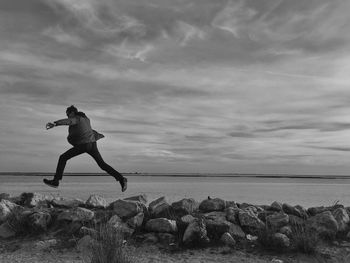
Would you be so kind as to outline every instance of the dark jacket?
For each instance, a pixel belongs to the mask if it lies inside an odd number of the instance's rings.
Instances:
[[[69,125],[68,131],[69,133],[67,139],[70,144],[74,146],[76,145],[94,142],[95,142],[105,136],[101,134],[91,128],[91,126],[89,118],[83,113],[82,112],[78,112],[75,117],[61,120],[54,122],[58,125]]]

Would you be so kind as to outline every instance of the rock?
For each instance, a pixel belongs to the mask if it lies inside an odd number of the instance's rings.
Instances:
[[[167,245],[169,245],[176,242],[176,238],[175,235],[168,233],[158,233],[158,239],[160,243]]]
[[[266,219],[267,217],[275,214],[276,212],[277,211],[266,210],[265,211],[258,213],[257,217],[262,221],[265,223],[266,223]]]
[[[142,226],[144,218],[144,214],[145,213],[141,212],[139,213],[135,216],[131,218],[130,217],[127,221],[128,226],[129,226],[134,229],[139,228]]]
[[[207,232],[205,224],[203,219],[196,218],[193,222],[189,224],[184,233],[183,237],[183,241],[184,245],[189,246],[204,246],[209,243],[210,240],[207,236]]]
[[[84,205],[84,202],[82,200],[78,199],[72,199],[60,198],[56,198],[51,201],[51,202],[54,207],[65,208],[71,208],[78,207]]]
[[[244,211],[240,210],[238,215],[239,217],[239,221],[241,226],[247,229],[247,231],[251,233],[255,233],[255,232],[265,228],[265,224],[256,216],[254,216],[254,214]]]
[[[289,237],[292,235],[292,230],[290,226],[282,226],[284,227],[280,228],[279,233],[283,234]]]
[[[30,228],[36,232],[42,232],[47,230],[48,226],[51,222],[51,217],[50,213],[46,212],[34,212],[28,216],[28,224]]]
[[[238,214],[238,212],[241,210],[238,208],[232,207],[228,207],[226,210],[226,220],[232,223],[237,224],[239,223]]]
[[[0,201],[0,223],[5,222],[8,217],[9,217],[11,213],[18,205],[15,204],[5,199],[4,199]]]
[[[348,225],[350,221],[349,215],[348,215],[347,211],[343,208],[338,208],[332,212],[332,214],[337,222],[338,224],[338,231],[343,232],[347,231],[349,229]]]
[[[7,193],[0,193],[0,201],[4,199],[7,200],[9,200],[10,199],[10,195]]]
[[[114,213],[123,219],[127,219],[135,216],[139,213],[143,211],[143,209],[141,203],[134,201],[122,200],[118,200],[110,204]]]
[[[221,236],[226,232],[228,232],[232,223],[228,222],[226,219],[226,212],[215,211],[217,212],[212,212],[205,214],[204,213],[204,218],[207,231],[207,234],[210,239],[220,239]]]
[[[313,233],[313,232],[322,237],[329,238],[334,238],[338,230],[338,224],[336,220],[330,211],[326,211],[309,218],[306,222],[306,228],[308,233]]]
[[[38,204],[42,204],[44,202],[51,202],[54,198],[53,196],[49,195],[42,195],[44,194],[33,192],[35,193],[22,193],[20,197],[21,199],[21,203],[25,206],[30,207],[34,207],[38,205]]]
[[[284,261],[279,259],[273,259],[272,258],[271,263],[284,263]]]
[[[204,200],[202,201],[199,206],[199,210],[205,212],[219,211],[223,211],[225,208],[226,203],[225,202],[224,200],[218,198],[214,198],[216,199]]]
[[[16,235],[16,231],[7,223],[9,222],[6,222],[0,225],[0,238],[5,238],[3,239],[14,237]]]
[[[151,202],[148,207],[148,210],[152,218],[160,218],[158,217],[171,218],[172,216],[172,209],[170,205],[165,197],[161,197]]]
[[[154,219],[150,219],[146,224],[145,229],[150,232],[156,232],[171,233],[175,233],[177,232],[177,228],[176,221],[167,219],[168,218],[156,218]]]
[[[105,198],[99,195],[95,194],[91,195],[90,196],[85,203],[87,207],[94,208],[105,208],[109,205],[108,204]]]
[[[230,233],[226,232],[221,236],[220,240],[223,244],[229,247],[235,247],[236,243],[236,242],[233,237],[232,237]]]
[[[230,226],[229,231],[228,231],[233,238],[237,240],[242,240],[246,238],[246,234],[245,233],[240,226],[232,223]]]
[[[235,201],[225,201],[225,208],[231,208],[229,207],[236,209],[238,209],[238,205],[237,204]]]
[[[198,210],[199,205],[197,201],[196,201],[192,198],[186,198],[179,201],[175,202],[174,201],[171,205],[175,213],[180,217],[184,216],[185,215],[190,214],[197,210]]]
[[[283,206],[282,203],[275,201],[270,205],[269,211],[270,210],[280,212],[283,210]]]
[[[289,218],[288,214],[286,214],[282,212],[283,213],[277,213],[266,217],[266,221],[267,225],[273,229],[277,230],[286,225],[289,223]]]
[[[306,218],[302,211],[301,210],[303,209],[299,209],[302,207],[298,206],[294,207],[286,203],[285,203],[281,206],[283,207],[283,211],[287,214],[289,215],[293,215],[297,216],[301,218]]]
[[[288,248],[290,246],[290,242],[289,238],[285,235],[280,233],[275,233],[272,237],[272,241],[274,245],[274,247],[283,248]]]
[[[148,201],[148,199],[146,195],[144,194],[140,195],[139,195],[126,198],[123,200],[136,201],[142,203],[146,205]]]
[[[94,212],[88,209],[80,207],[77,207],[72,209],[66,210],[62,212],[58,215],[57,221],[67,220],[68,221],[74,221],[87,222],[93,219],[94,217]]]
[[[253,242],[257,241],[258,239],[258,237],[253,235],[247,234],[246,237],[247,240]]]
[[[329,208],[322,206],[318,207],[314,207],[308,208],[307,212],[312,216],[314,216],[318,214],[329,210],[327,209]]]
[[[196,218],[191,215],[186,215],[182,217],[181,217],[180,221],[186,225],[188,225],[194,221],[195,219]]]

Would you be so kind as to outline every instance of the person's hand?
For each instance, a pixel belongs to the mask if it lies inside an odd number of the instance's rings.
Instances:
[[[50,123],[50,122],[46,124],[46,128],[47,130],[52,128],[56,126],[55,125],[54,123]]]

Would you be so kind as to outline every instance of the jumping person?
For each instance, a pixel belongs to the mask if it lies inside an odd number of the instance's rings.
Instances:
[[[44,183],[52,187],[56,188],[59,186],[59,182],[62,178],[66,163],[70,159],[80,154],[87,153],[94,158],[100,168],[115,178],[120,183],[123,193],[127,188],[127,178],[124,177],[118,172],[106,163],[104,161],[98,150],[96,141],[104,137],[104,136],[91,128],[90,121],[88,117],[82,112],[78,112],[78,109],[72,105],[66,109],[66,114],[68,118],[55,121],[52,123],[50,122],[46,124],[46,129],[50,129],[56,126],[69,125],[69,129],[68,130],[69,134],[67,138],[68,142],[74,146],[59,157],[59,158],[55,175],[53,180],[43,179]]]

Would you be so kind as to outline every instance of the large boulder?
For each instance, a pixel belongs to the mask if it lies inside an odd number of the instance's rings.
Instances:
[[[337,222],[338,224],[338,231],[343,232],[347,231],[349,227],[348,223],[349,225],[350,220],[349,216],[347,212],[344,208],[338,208],[332,212],[332,214]]]
[[[228,232],[232,223],[226,220],[226,212],[214,211],[216,212],[212,212],[205,214],[204,213],[204,218],[208,236],[210,239],[214,239],[218,240],[225,232]]]
[[[311,215],[309,216],[314,216],[323,212],[328,211],[329,211],[329,208],[328,207],[320,206],[318,207],[314,207],[308,208],[307,212]]]
[[[0,201],[4,199],[6,200],[10,200],[11,197],[10,194],[6,193],[0,193]]]
[[[195,216],[194,218],[193,216],[188,214],[189,215],[186,215],[182,217],[181,216],[180,222],[185,225],[187,226],[188,225],[194,221],[195,220]]]
[[[35,212],[29,215],[28,218],[28,224],[32,231],[37,232],[41,232],[46,231],[48,227],[51,222],[51,217],[50,213],[43,211],[38,211],[40,212]]]
[[[83,201],[80,199],[71,199],[59,197],[60,198],[54,198],[51,202],[51,203],[54,207],[63,208],[72,208],[82,206],[84,205],[84,201]]]
[[[309,234],[310,233],[315,233],[319,236],[327,238],[333,238],[335,237],[337,232],[338,232],[338,224],[336,220],[330,211],[326,211],[309,218],[306,222],[306,228]]]
[[[136,201],[120,200],[118,200],[110,204],[111,207],[113,211],[113,213],[124,219],[127,219],[135,216],[139,213],[143,211],[143,209],[142,204]]]
[[[277,213],[270,215],[266,217],[266,221],[267,225],[273,229],[277,230],[286,225],[289,223],[289,218],[288,214],[282,213]]]
[[[207,235],[207,232],[205,224],[204,219],[196,218],[195,220],[188,225],[184,233],[182,241],[183,241],[184,245],[189,246],[204,246],[209,243],[209,239]]]
[[[16,231],[12,228],[8,222],[6,222],[0,225],[0,238],[6,238],[4,239],[14,237],[16,235]]]
[[[286,248],[290,247],[290,242],[289,238],[285,235],[281,233],[276,233],[272,235],[272,242],[274,247],[281,248]]]
[[[174,201],[171,205],[173,209],[177,216],[181,217],[185,215],[190,214],[197,210],[199,206],[199,203],[192,198],[186,198],[179,201],[175,202]]]
[[[244,240],[246,238],[246,234],[245,233],[240,226],[232,223],[230,226],[229,231],[228,231],[232,237],[236,240]]]
[[[139,202],[144,204],[146,205],[148,201],[148,199],[146,195],[144,194],[140,194],[142,195],[133,196],[126,198],[123,200],[134,201]]]
[[[283,210],[283,206],[282,203],[275,201],[270,205],[270,206],[268,210],[279,212],[281,212]]]
[[[28,193],[24,192],[26,193],[22,193],[20,197],[21,199],[21,204],[28,207],[34,207],[43,203],[51,202],[54,198],[52,195],[46,195],[39,193],[33,192],[35,193]]]
[[[91,195],[90,196],[85,203],[86,206],[92,208],[105,208],[109,205],[108,204],[105,198],[99,195],[95,194]]]
[[[240,224],[247,232],[254,234],[257,232],[255,231],[259,231],[265,228],[265,224],[256,216],[252,213],[242,210],[240,210],[238,215]]]
[[[10,216],[11,212],[19,206],[5,199],[4,199],[0,201],[0,223],[5,222],[8,217]]]
[[[150,219],[146,224],[145,229],[150,232],[154,232],[171,233],[176,233],[177,231],[177,226],[176,221],[167,219],[168,218],[156,218],[154,219]]]
[[[199,210],[205,212],[219,211],[223,211],[225,209],[226,203],[225,201],[219,198],[216,198],[212,199],[207,199],[202,201],[199,206]]]
[[[134,229],[139,228],[142,226],[144,220],[144,216],[145,217],[143,212],[138,213],[136,216],[135,216],[131,218],[130,217],[127,221],[128,226],[129,226]]]
[[[226,210],[226,220],[232,223],[237,224],[239,223],[238,214],[240,210],[239,208],[233,207],[228,207]]]
[[[94,212],[88,209],[80,207],[79,207],[71,209],[67,210],[66,210],[60,213],[57,218],[57,221],[64,221],[62,220],[71,221],[87,222],[91,221],[94,217]]]
[[[305,219],[308,217],[307,211],[301,206],[298,205],[294,207],[286,203],[284,203],[282,207],[284,212],[289,215],[294,215],[299,217]]]
[[[161,197],[151,202],[148,207],[148,210],[150,214],[151,218],[159,218],[161,217],[168,218],[172,217],[172,212],[171,214],[172,208],[165,197]]]
[[[227,232],[225,233],[221,236],[220,241],[225,245],[229,247],[235,247],[236,243],[235,239],[234,239],[230,233]]]

